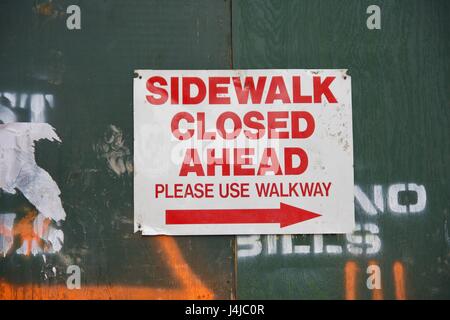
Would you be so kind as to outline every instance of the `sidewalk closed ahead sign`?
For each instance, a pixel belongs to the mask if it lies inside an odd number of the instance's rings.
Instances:
[[[145,235],[274,234],[349,233],[354,228],[354,200],[351,81],[345,70],[271,70],[136,70],[134,77],[134,209],[135,229]]]

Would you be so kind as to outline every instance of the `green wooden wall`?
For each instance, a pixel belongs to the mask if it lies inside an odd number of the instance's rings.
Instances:
[[[384,298],[450,298],[449,237],[449,158],[450,154],[449,105],[449,25],[450,3],[446,1],[364,1],[300,0],[296,1],[233,1],[233,68],[346,68],[352,79],[355,183],[372,204],[372,210],[365,208],[356,200],[356,221],[362,228],[352,236],[296,236],[292,238],[243,237],[238,240],[238,298],[357,298],[361,299]],[[366,8],[375,3],[381,8],[381,30],[369,30],[366,26]],[[381,290],[368,290],[366,283],[368,277],[367,266],[378,265],[381,276]],[[384,206],[383,212],[374,205],[374,187],[382,189],[381,196],[376,196]],[[426,195],[426,208],[411,207]],[[407,206],[405,213],[394,205],[389,206],[389,201]],[[297,245],[309,247],[309,253],[296,252]],[[405,186],[405,191],[395,192],[395,185]],[[408,187],[409,183],[423,187],[417,193],[414,186]]]
[[[450,2],[442,0],[342,0],[220,0],[162,1],[2,0],[0,6],[0,122],[13,113],[16,121],[28,122],[42,120],[54,126],[63,143],[38,142],[36,150],[37,163],[50,173],[60,188],[67,219],[60,226],[53,222],[49,226],[64,233],[64,242],[60,251],[53,253],[37,246],[35,255],[20,250],[28,238],[36,213],[32,205],[20,194],[13,196],[0,192],[0,223],[6,214],[15,214],[13,244],[0,258],[0,298],[18,299],[25,298],[168,298],[375,299],[450,298],[449,169],[449,27]],[[132,173],[132,87],[133,69],[346,68],[352,79],[356,217],[358,229],[352,235],[204,237],[143,237],[133,233]],[[65,287],[68,265],[79,265],[82,272],[82,290],[69,290]],[[65,10],[70,3],[81,7],[81,30],[67,30]],[[373,3],[381,7],[381,30],[368,30],[366,8]],[[367,280],[375,268],[381,273],[381,288],[368,289]]]
[[[235,293],[234,270],[234,237],[177,237],[174,241],[161,238],[143,237],[133,233],[133,170],[121,170],[117,162],[132,162],[133,106],[133,70],[138,69],[231,69],[231,52],[230,3],[226,1],[56,1],[0,1],[0,92],[15,94],[8,108],[16,113],[20,121],[32,121],[30,101],[23,109],[17,106],[22,94],[45,94],[54,96],[54,107],[45,107],[45,120],[54,126],[62,140],[61,144],[39,142],[36,151],[37,163],[49,172],[60,187],[67,218],[61,227],[64,233],[63,249],[55,254],[17,254],[16,247],[22,245],[23,236],[19,234],[5,258],[0,256],[0,279],[4,282],[3,297],[31,297],[20,293],[23,284],[34,284],[34,295],[39,297],[42,290],[65,285],[67,277],[66,270],[69,265],[80,265],[82,273],[82,290],[80,294],[65,290],[52,290],[54,298],[77,298],[81,296],[99,298],[232,298]],[[31,206],[23,197],[1,193],[0,198],[0,213],[15,212],[17,224],[25,218]],[[67,30],[65,9],[71,3],[81,7],[81,30]]]

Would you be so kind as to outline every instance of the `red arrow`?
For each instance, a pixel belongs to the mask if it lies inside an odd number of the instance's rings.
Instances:
[[[322,216],[316,213],[292,206],[281,202],[279,209],[275,208],[271,209],[203,209],[181,210],[166,210],[166,224],[235,224],[279,223],[281,228]]]

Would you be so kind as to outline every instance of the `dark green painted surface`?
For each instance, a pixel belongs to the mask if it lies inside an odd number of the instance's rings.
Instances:
[[[324,236],[323,245],[336,244],[342,246],[342,254],[315,252],[312,237],[293,237],[293,245],[311,245],[309,254],[282,253],[282,239],[278,240],[277,253],[268,254],[266,236],[247,245],[248,238],[242,238],[238,249],[241,256],[238,261],[238,298],[344,298],[346,293],[344,268],[347,262],[355,262],[359,269],[355,290],[357,298],[370,299],[373,293],[366,288],[366,268],[370,260],[380,266],[384,299],[396,299],[393,264],[398,261],[404,268],[405,298],[450,298],[450,246],[448,229],[449,211],[449,158],[450,154],[449,61],[450,3],[446,1],[365,1],[300,0],[296,1],[233,1],[233,68],[347,68],[352,79],[355,183],[372,199],[372,185],[382,185],[385,203],[388,186],[398,183],[414,183],[425,187],[427,200],[425,209],[415,213],[395,214],[388,208],[370,216],[357,202],[356,207],[356,223],[376,225],[381,246],[377,252],[371,244],[356,245],[364,250],[362,254],[352,254],[348,249],[349,240],[343,236]],[[377,3],[381,8],[382,30],[368,30],[366,26],[366,7]],[[417,202],[417,192],[400,192],[398,202],[402,204],[413,204]],[[243,258],[244,250],[262,244],[262,252]],[[375,243],[372,237],[367,242]],[[371,247],[376,252],[370,254]]]
[[[107,160],[112,151],[124,163],[132,163],[132,128],[133,122],[132,89],[133,69],[227,69],[231,67],[230,5],[228,1],[56,1],[1,1],[0,6],[0,92],[26,94],[37,93],[54,94],[54,108],[46,107],[45,120],[54,126],[63,143],[38,142],[36,156],[38,164],[50,173],[62,191],[61,198],[68,217],[61,227],[64,233],[64,247],[58,254],[46,254],[46,260],[39,254],[33,257],[15,253],[21,239],[15,239],[14,246],[5,258],[0,257],[0,278],[10,283],[65,284],[67,265],[76,264],[82,268],[82,286],[139,286],[174,290],[181,286],[167,259],[156,239],[133,234],[132,173],[129,169],[121,174],[113,171]],[[177,237],[176,242],[192,271],[217,298],[232,298],[234,290],[234,237]],[[4,194],[0,195],[0,213],[14,212],[18,223],[30,205],[23,197]],[[69,31],[66,27],[66,9],[69,4],[78,4],[81,9],[81,30]],[[24,110],[14,106],[14,101],[10,107],[21,121],[31,121],[30,104]],[[109,125],[114,125],[118,131],[114,132]],[[110,138],[114,135],[116,139],[111,143]]]
[[[237,285],[237,298],[345,298],[349,293],[347,267],[356,265],[355,298],[370,299],[373,293],[366,287],[366,268],[369,262],[380,266],[383,298],[450,298],[449,217],[449,100],[449,6],[448,1],[376,1],[382,11],[382,29],[371,31],[366,28],[366,9],[371,1],[260,1],[135,1],[52,1],[1,1],[0,9],[0,93],[25,94],[26,108],[14,108],[2,97],[1,103],[14,112],[18,121],[31,121],[29,95],[45,93],[54,96],[54,108],[45,106],[45,120],[53,125],[64,143],[38,142],[36,153],[38,164],[49,172],[61,188],[67,219],[59,228],[64,232],[64,244],[60,253],[30,256],[15,253],[21,239],[16,237],[13,250],[5,257],[0,257],[0,279],[14,285],[33,284],[54,286],[65,283],[67,265],[78,264],[82,269],[82,286],[129,286],[176,289],[180,287],[156,239],[132,235],[132,174],[129,170],[118,175],[107,160],[115,160],[104,149],[108,146],[124,164],[132,160],[132,69],[229,69],[233,60],[233,68],[348,68],[352,79],[354,137],[355,183],[374,204],[373,186],[381,186],[384,209],[371,214],[357,201],[356,220],[365,229],[355,235],[362,236],[360,245],[350,236],[325,236],[320,246],[321,237],[301,236],[277,238],[270,248],[268,238],[240,237],[237,282],[234,278],[234,241],[232,237],[177,237],[176,242],[191,269],[218,298],[234,297]],[[389,187],[412,183],[423,186],[427,206],[417,212],[397,213],[388,206]],[[30,206],[23,197],[0,194],[0,213],[14,212],[18,223]],[[65,9],[69,4],[79,4],[82,10],[82,31],[67,31]],[[395,201],[410,208],[418,201],[419,193],[399,192]],[[400,284],[393,265],[403,265],[404,294],[397,292]],[[262,251],[243,257],[245,250],[257,248],[260,243]],[[341,253],[327,253],[329,245],[339,246]],[[294,253],[300,244],[311,253]]]

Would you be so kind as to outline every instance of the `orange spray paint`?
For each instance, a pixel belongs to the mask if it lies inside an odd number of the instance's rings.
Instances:
[[[101,300],[116,299],[175,299],[179,300],[184,299],[214,299],[214,293],[208,289],[192,270],[184,258],[174,238],[166,236],[155,237],[162,250],[163,258],[174,277],[180,284],[180,288],[157,288],[141,286],[115,285],[105,285],[95,286],[93,285],[83,286],[78,290],[70,290],[64,285],[30,284],[12,284],[0,279],[0,300],[25,299],[43,300],[56,299],[63,299],[68,300],[72,299],[79,300],[97,299]]]
[[[344,270],[345,276],[345,299],[348,300],[355,300],[357,297],[357,278],[360,270],[356,262],[352,261],[348,261],[345,266]]]
[[[406,300],[405,279],[405,269],[402,263],[398,261],[396,261],[393,265],[393,271],[395,290],[395,296],[397,300]]]

